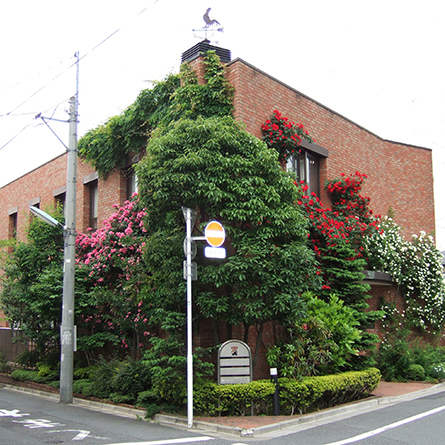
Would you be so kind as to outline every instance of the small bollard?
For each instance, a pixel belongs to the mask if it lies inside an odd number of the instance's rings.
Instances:
[[[274,384],[275,384],[275,390],[273,398],[273,408],[274,416],[279,416],[280,414],[280,409],[279,392],[279,388],[277,374],[277,368],[270,368],[270,374]]]

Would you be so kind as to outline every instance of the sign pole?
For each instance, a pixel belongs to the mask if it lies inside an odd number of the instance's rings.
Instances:
[[[192,226],[193,224],[192,209],[189,208],[183,209],[184,214],[186,221],[186,267],[187,289],[187,407],[188,427],[192,429],[193,423],[193,366],[192,343],[192,235]]]
[[[215,258],[225,258],[225,249],[219,247],[224,243],[225,237],[225,230],[219,222],[213,220],[206,228],[206,232],[205,236],[198,236],[192,237],[192,231],[197,215],[197,211],[186,207],[182,207],[183,214],[186,222],[186,228],[185,249],[186,259],[185,276],[187,287],[187,406],[188,428],[193,428],[193,355],[192,332],[192,283],[193,279],[192,260],[195,253],[192,252],[192,242],[199,240],[206,240],[218,251],[224,251],[222,256],[220,252],[215,256],[208,256]]]

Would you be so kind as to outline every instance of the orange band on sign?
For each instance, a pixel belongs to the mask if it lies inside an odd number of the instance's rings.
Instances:
[[[211,221],[206,227],[204,233],[206,240],[211,246],[216,247],[220,247],[224,243],[225,239],[225,230],[223,226],[217,221]]]

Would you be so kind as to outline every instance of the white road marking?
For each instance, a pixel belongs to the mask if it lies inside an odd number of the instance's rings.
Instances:
[[[54,423],[48,420],[44,419],[25,419],[27,420],[17,421],[12,421],[15,423],[19,423],[24,424],[24,426],[31,429],[42,428],[52,428],[56,426],[65,426],[65,425],[58,423]]]
[[[112,445],[168,445],[175,444],[190,443],[206,441],[215,439],[213,437],[205,436],[201,436],[199,437],[183,438],[177,439],[173,439],[157,441],[138,442],[109,444]]]
[[[29,414],[23,413],[24,414],[19,414],[19,410],[15,409],[10,411],[5,409],[0,409],[0,417],[12,417],[19,418],[25,416],[29,416]]]
[[[348,439],[343,440],[327,444],[325,445],[344,445],[356,442],[379,434],[386,431],[420,419],[426,417],[444,410],[445,406],[441,406],[432,410],[413,416],[391,424]]]

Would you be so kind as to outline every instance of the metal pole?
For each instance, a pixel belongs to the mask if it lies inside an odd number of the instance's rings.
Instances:
[[[64,269],[63,288],[62,311],[61,344],[60,387],[60,403],[69,404],[73,402],[73,380],[74,346],[75,341],[74,334],[74,297],[75,263],[76,219],[77,166],[77,148],[78,86],[78,75],[77,73],[76,88],[76,95],[70,99],[69,126],[69,143],[67,161],[66,212],[66,225],[64,255]],[[78,52],[76,56],[78,60]]]
[[[193,426],[193,366],[192,343],[192,250],[191,246],[192,240],[192,210],[188,207],[186,210],[186,260],[187,282],[187,402],[188,424],[189,429]]]
[[[279,416],[280,414],[280,407],[279,392],[279,388],[277,374],[277,368],[270,368],[270,374],[274,384],[275,384],[275,390],[273,398],[273,408],[274,416]]]

